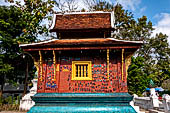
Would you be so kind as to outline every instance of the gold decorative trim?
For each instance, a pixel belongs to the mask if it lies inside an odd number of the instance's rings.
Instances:
[[[40,79],[42,82],[43,71],[43,67],[42,58],[42,54],[40,50],[39,50],[40,62],[41,69],[40,74]]]
[[[123,81],[124,71],[124,49],[122,49],[122,79]]]
[[[128,67],[129,67],[129,65],[131,64],[131,58],[134,55],[132,53],[129,53],[129,55],[126,55],[126,58],[125,58],[125,64],[126,64],[126,79],[128,75]],[[127,53],[126,53],[127,54]]]
[[[54,49],[53,52],[53,58],[54,70],[54,80],[56,80],[56,57]]]
[[[107,76],[108,78],[107,79],[109,80],[109,49],[107,49]]]

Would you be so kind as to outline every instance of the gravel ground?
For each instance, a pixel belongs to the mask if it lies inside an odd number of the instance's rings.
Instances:
[[[0,111],[0,113],[27,113],[25,112],[21,112],[17,111],[19,112],[15,111]]]

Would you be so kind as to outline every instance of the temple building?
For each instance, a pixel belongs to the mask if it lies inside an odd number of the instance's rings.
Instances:
[[[38,73],[38,79],[37,94],[31,98],[35,101],[36,105],[30,109],[29,113],[43,113],[70,112],[93,112],[97,113],[106,112],[136,113],[134,109],[128,104],[132,100],[132,96],[128,94],[127,81],[127,70],[130,63],[131,57],[136,50],[142,45],[142,41],[130,41],[120,40],[112,38],[112,34],[114,31],[114,12],[76,12],[74,13],[55,14],[53,20],[52,25],[49,31],[56,33],[57,38],[46,41],[28,44],[21,44],[20,46],[24,51],[28,52],[32,55],[34,59],[34,63],[37,69]]]

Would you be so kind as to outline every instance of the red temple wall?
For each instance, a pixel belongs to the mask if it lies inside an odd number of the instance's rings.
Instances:
[[[105,51],[104,54],[96,54],[92,53],[91,55],[89,54],[84,54],[76,56],[69,54],[67,54],[59,55],[59,60],[57,61],[56,68],[58,64],[59,65],[59,69],[56,73],[56,79],[54,79],[54,66],[53,61],[49,61],[43,62],[43,76],[39,76],[38,88],[38,92],[40,93],[44,92],[48,93],[48,92],[69,93],[104,93],[123,92],[127,92],[127,87],[125,63],[124,66],[123,65],[124,69],[123,79],[122,76],[122,65],[121,52],[113,53],[115,54],[110,54],[109,65],[109,78],[108,80],[107,71],[107,59]],[[72,74],[72,61],[92,61],[92,65],[91,70],[92,68],[92,76],[93,80],[71,80]],[[40,72],[41,74],[41,68],[40,70],[39,74]]]

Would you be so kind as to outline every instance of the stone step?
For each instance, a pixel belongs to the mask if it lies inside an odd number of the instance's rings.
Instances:
[[[148,109],[149,113],[164,113],[166,112],[156,110],[154,109],[149,109],[149,111]]]
[[[140,108],[141,113],[148,113],[150,112],[144,109]]]
[[[145,111],[141,111],[139,107],[140,106],[132,106],[135,110],[137,113],[145,113]]]

